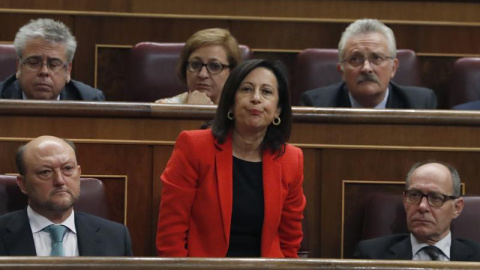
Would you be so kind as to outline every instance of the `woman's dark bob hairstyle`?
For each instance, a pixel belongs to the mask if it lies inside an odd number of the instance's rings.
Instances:
[[[278,91],[279,99],[278,106],[281,110],[279,117],[282,119],[280,125],[276,126],[272,124],[269,125],[261,146],[263,150],[269,150],[273,153],[277,153],[279,157],[284,151],[284,146],[290,136],[291,131],[292,115],[288,90],[288,82],[286,68],[281,62],[277,61],[273,62],[261,59],[251,59],[240,64],[232,70],[223,88],[221,96],[212,126],[212,132],[220,144],[224,143],[225,138],[233,127],[235,120],[228,119],[227,114],[234,106],[236,93],[241,83],[250,72],[257,68],[265,68],[269,70],[275,75],[278,85]]]

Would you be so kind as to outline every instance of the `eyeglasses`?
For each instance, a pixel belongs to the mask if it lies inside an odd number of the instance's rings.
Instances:
[[[453,200],[459,198],[456,196],[451,196],[439,193],[434,192],[430,192],[426,194],[423,193],[418,190],[405,190],[404,193],[405,198],[406,196],[406,201],[411,204],[418,204],[422,201],[423,197],[426,197],[428,202],[430,206],[435,207],[439,207],[443,206],[444,203],[449,200]]]
[[[230,66],[229,65],[225,65],[218,62],[210,62],[206,63],[206,64],[201,61],[197,60],[195,60],[187,62],[187,69],[191,72],[200,72],[203,67],[205,66],[210,74],[218,74],[222,72],[225,68],[229,68]]]
[[[366,57],[362,55],[353,55],[341,61],[343,62],[347,62],[350,66],[355,67],[359,67],[364,65],[365,60],[368,60],[370,64],[372,64],[378,66],[382,64],[388,59],[394,59],[393,57],[378,55],[380,54],[371,54],[373,55],[369,55],[366,59]]]
[[[41,57],[34,56],[24,59],[19,59],[19,61],[29,69],[33,71],[38,71],[42,69],[45,64],[49,70],[53,73],[57,73],[58,72],[62,69],[66,69],[67,68],[67,64],[58,59],[49,59],[48,58],[46,62],[43,62],[43,58]]]

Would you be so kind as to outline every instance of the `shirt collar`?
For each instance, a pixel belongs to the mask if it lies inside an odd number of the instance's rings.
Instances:
[[[34,211],[29,205],[27,208],[27,216],[28,216],[32,233],[36,233],[43,230],[46,227],[53,224],[50,220]],[[71,232],[76,233],[76,231],[74,219],[74,212],[72,209],[72,212],[68,218],[62,223],[60,224],[66,226]]]
[[[449,230],[449,233],[444,238],[437,242],[434,246],[435,246],[440,249],[447,258],[450,259],[451,241],[451,233]],[[412,247],[412,254],[414,255],[422,248],[426,246],[428,246],[428,244],[420,242],[416,238],[413,234],[410,234],[410,236]]]
[[[387,87],[386,93],[384,99],[378,104],[373,108],[377,109],[385,109],[386,107],[387,102],[389,94],[389,88]],[[356,101],[349,91],[348,92],[349,98],[353,109],[354,108],[364,108],[360,103]]]
[[[24,92],[22,90],[22,98],[23,100],[27,100],[27,98]],[[58,95],[56,100],[60,100],[60,95]]]

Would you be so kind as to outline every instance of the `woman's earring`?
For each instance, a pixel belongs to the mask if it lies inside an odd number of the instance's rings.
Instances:
[[[281,118],[278,116],[276,116],[273,121],[273,125],[277,126],[280,125],[281,121]]]
[[[227,114],[227,118],[230,120],[234,120],[234,116],[232,111],[229,111]]]

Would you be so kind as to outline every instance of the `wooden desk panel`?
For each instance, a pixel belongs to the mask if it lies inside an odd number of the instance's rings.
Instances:
[[[173,270],[194,270],[198,269],[233,270],[258,270],[262,269],[280,270],[288,269],[303,270],[324,269],[328,270],[333,269],[351,270],[360,269],[394,270],[413,269],[480,269],[480,263],[476,262],[445,262],[411,261],[357,260],[313,259],[264,259],[202,258],[136,258],[104,257],[100,258],[94,257],[65,257],[61,258],[47,257],[0,257],[0,264],[3,270],[26,270],[47,269],[58,270],[62,269],[115,270],[119,269],[132,270],[148,270],[152,269]]]
[[[348,217],[358,215],[356,208],[342,211],[342,204],[354,205],[356,196],[369,196],[361,192],[351,193],[342,200],[342,184],[343,180],[376,181],[403,181],[408,170],[413,163],[429,159],[436,159],[448,162],[457,167],[464,183],[467,195],[480,194],[480,183],[477,179],[480,169],[480,116],[479,112],[448,111],[321,109],[295,107],[291,143],[303,148],[305,159],[305,193],[307,198],[306,229],[312,257],[334,258],[349,257],[361,231],[356,222],[348,222]],[[18,145],[40,135],[48,134],[71,139],[77,144],[82,172],[87,175],[124,175],[128,179],[127,190],[127,224],[131,231],[135,255],[140,256],[155,256],[154,244],[161,190],[160,176],[171,154],[175,140],[181,130],[197,129],[204,121],[213,118],[215,106],[162,105],[145,103],[44,102],[0,100],[0,173],[15,172],[14,156]],[[346,222],[342,223],[342,214],[347,214]],[[342,228],[346,237],[342,244]],[[385,190],[391,190],[392,186],[385,186]]]

